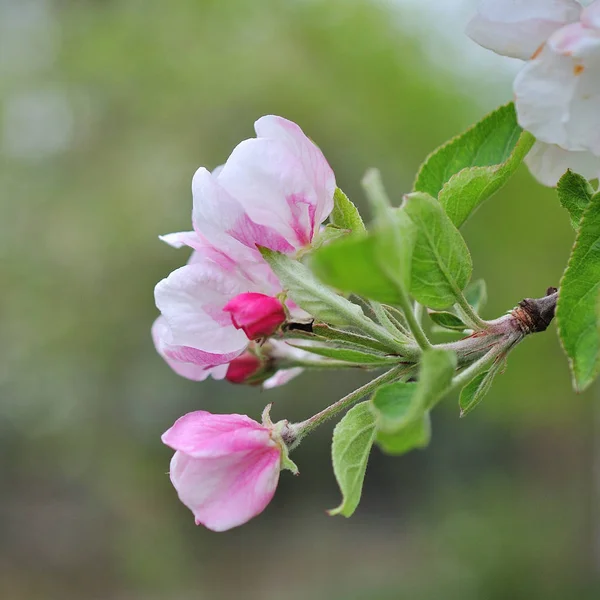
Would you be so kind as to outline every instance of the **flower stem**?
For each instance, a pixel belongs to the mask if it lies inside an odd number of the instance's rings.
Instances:
[[[409,298],[404,289],[400,285],[397,288],[400,300],[399,305],[402,309],[409,328],[417,343],[422,350],[433,348],[427,337],[417,317],[413,311],[413,307]]]
[[[294,449],[299,445],[303,438],[314,430],[324,422],[332,418],[348,408],[363,397],[374,391],[381,385],[398,379],[412,370],[413,366],[399,365],[376,378],[341,399],[332,405],[306,420],[301,422],[288,425],[289,430],[293,441],[289,447],[290,451]]]
[[[369,303],[372,310],[380,324],[386,328],[393,335],[399,335],[403,338],[410,339],[406,337],[404,330],[399,328],[394,321],[391,320],[384,308],[380,303],[374,301],[370,301]]]
[[[478,375],[482,373],[486,370],[501,356],[507,352],[514,345],[521,340],[523,336],[519,334],[516,334],[508,337],[504,343],[495,346],[483,356],[459,373],[452,381],[450,387],[446,393],[447,394],[463,387]]]
[[[457,302],[457,306],[465,322],[471,329],[478,330],[485,330],[489,328],[489,324],[481,318],[469,303],[463,293],[459,292],[456,296]]]

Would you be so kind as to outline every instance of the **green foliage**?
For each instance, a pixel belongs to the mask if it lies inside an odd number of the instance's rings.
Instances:
[[[467,301],[474,309],[478,314],[487,302],[487,289],[485,281],[481,278],[470,283],[464,290],[464,295]]]
[[[426,306],[436,309],[443,309],[455,303],[457,298],[468,283],[472,272],[472,263],[469,251],[461,234],[452,223],[438,202],[428,194],[414,193],[405,197],[404,209],[417,229],[417,237],[412,257],[411,292],[417,301]]]
[[[600,194],[596,194],[584,211],[579,224],[579,231],[568,264],[561,282],[556,315],[561,342],[568,357],[573,377],[573,383],[576,390],[583,391],[592,383],[600,369],[600,334],[598,326],[598,299],[600,288]]]
[[[320,280],[338,290],[348,293],[352,293],[384,303],[395,304],[399,303],[399,293],[397,287],[382,268],[378,268],[378,251],[377,240],[372,234],[351,236],[320,248],[311,255],[310,265],[312,270]]]
[[[329,345],[325,346],[305,345],[288,342],[292,346],[314,354],[342,361],[359,364],[370,365],[387,365],[398,364],[398,357],[387,357],[383,355],[349,348],[337,347]]]
[[[421,418],[414,421],[395,433],[391,434],[382,431],[378,431],[376,437],[376,442],[382,451],[393,456],[400,456],[414,449],[425,448],[429,444],[431,437],[431,423],[429,413],[425,413]]]
[[[568,170],[561,178],[557,185],[557,192],[560,203],[569,213],[571,223],[574,229],[578,230],[583,213],[591,201],[594,194],[594,190],[588,180],[582,176]]]
[[[382,386],[376,391],[372,399],[373,408],[377,418],[378,430],[390,434],[398,433],[411,424],[422,419],[425,413],[432,408],[448,389],[456,368],[456,355],[451,351],[440,349],[433,349],[424,352],[420,363],[419,378],[417,383],[396,382]]]
[[[330,222],[337,227],[349,230],[356,233],[365,231],[365,227],[361,216],[357,208],[348,198],[340,188],[336,188],[334,195],[334,207],[330,217]]]
[[[284,288],[295,303],[315,317],[333,324],[345,324],[350,320],[360,319],[364,316],[361,308],[333,292],[316,280],[309,269],[301,263],[281,253],[264,248],[260,248],[261,253],[281,282]]]
[[[490,389],[494,379],[499,370],[504,366],[505,361],[501,359],[495,362],[488,371],[483,372],[478,375],[462,389],[459,398],[460,416],[463,417],[470,412],[479,404]]]
[[[323,323],[313,323],[312,334],[307,335],[306,339],[315,339],[314,335],[327,340],[332,340],[339,344],[347,344],[381,352],[389,352],[389,348],[376,340],[370,338],[353,332],[337,329]],[[299,332],[293,331],[294,336]]]
[[[429,312],[429,316],[434,323],[442,328],[451,330],[456,331],[462,331],[467,328],[466,326],[458,316],[453,313],[447,312],[435,312],[431,311],[433,312]]]
[[[490,197],[504,185],[523,160],[533,144],[534,140],[532,136],[520,128],[517,122],[514,105],[510,103],[497,109],[464,133],[456,137],[435,151],[428,157],[418,173],[413,190],[427,193],[437,198],[454,224],[459,228],[481,203]]]
[[[407,295],[410,286],[413,252],[417,237],[417,229],[414,225],[405,211],[401,209],[390,209],[386,216],[386,224],[381,224],[373,234],[376,239],[376,253],[378,268],[382,270],[393,283],[400,294]]]
[[[376,436],[375,417],[371,410],[369,402],[362,402],[352,408],[336,426],[333,433],[332,456],[334,472],[343,497],[341,504],[336,508],[329,511],[330,515],[341,515],[348,517],[353,514],[360,500],[363,482],[369,455]]]

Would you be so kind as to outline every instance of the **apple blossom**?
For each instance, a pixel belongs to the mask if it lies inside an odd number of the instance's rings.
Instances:
[[[193,177],[193,230],[165,235],[161,239],[175,247],[189,246],[194,250],[188,263],[157,284],[155,291],[156,304],[163,318],[153,335],[158,351],[179,374],[198,381],[215,372],[218,377],[224,376],[223,370],[212,370],[245,352],[250,340],[271,335],[286,319],[285,309],[275,297],[283,291],[279,281],[258,251],[257,246],[291,254],[310,244],[320,225],[331,213],[336,185],[333,173],[322,153],[297,125],[280,117],[266,116],[255,123],[257,137],[243,142],[236,147],[225,164],[211,173],[201,167]],[[307,316],[288,300],[287,309],[296,317]],[[172,361],[181,361],[189,366],[180,366]]]
[[[537,142],[527,161],[532,173],[545,185],[554,185],[563,173],[570,168],[590,178],[600,176],[600,35],[600,0],[596,0],[586,7],[573,0],[484,0],[480,5],[478,13],[469,24],[467,32],[474,41],[502,55],[520,58],[527,62],[514,81],[515,104],[520,125],[536,137]]]
[[[162,437],[163,443],[175,450],[170,467],[170,477],[180,499],[193,513],[197,525],[201,524],[214,531],[224,531],[243,524],[263,511],[274,495],[282,466],[283,442],[273,427],[262,425],[246,416],[237,414],[221,415],[198,410],[181,417]]]

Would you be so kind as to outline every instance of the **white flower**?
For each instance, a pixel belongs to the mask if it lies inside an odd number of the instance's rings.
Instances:
[[[586,8],[573,0],[483,0],[477,15],[469,24],[467,33],[477,43],[500,54],[528,60],[514,81],[515,104],[520,125],[534,135],[538,140],[527,160],[530,170],[545,185],[554,185],[563,173],[570,168],[589,178],[600,177],[600,0],[595,0]]]

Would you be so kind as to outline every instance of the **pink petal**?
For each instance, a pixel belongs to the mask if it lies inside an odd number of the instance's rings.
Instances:
[[[277,444],[272,440],[268,429],[245,415],[233,414],[214,414],[204,411],[196,411],[187,414],[178,419],[172,427],[164,433],[161,439],[167,445],[174,449],[185,453],[195,458],[210,458],[226,456],[233,453],[240,453],[245,454],[252,451],[277,448]]]
[[[299,160],[303,167],[305,176],[311,183],[317,198],[317,202],[314,212],[314,219],[319,225],[327,218],[333,209],[333,197],[336,187],[335,175],[320,149],[308,138],[297,124],[282,117],[270,115],[262,117],[256,121],[255,126],[257,137],[283,141],[292,152]]]
[[[316,216],[319,199],[311,181],[306,177],[303,165],[298,157],[292,152],[287,144],[279,140],[260,138],[242,141],[233,151],[218,178],[219,182],[229,194],[237,199],[251,220],[258,224],[271,226],[295,248],[305,247],[311,241],[317,227]]]
[[[178,346],[174,346],[169,343],[172,337],[165,319],[161,316],[156,319],[152,327],[152,337],[157,351],[174,371],[179,375],[194,381],[202,381],[211,375],[213,379],[223,379],[227,372],[229,362],[235,358],[238,354],[219,355],[203,352],[193,348]]]
[[[231,300],[225,305],[224,310],[230,313],[235,327],[242,330],[250,340],[254,340],[270,336],[286,321],[286,314],[279,298],[257,293],[245,293],[237,296]]]
[[[468,24],[466,32],[476,43],[501,55],[527,60],[532,57],[554,32],[564,25],[575,22],[580,18],[581,6],[574,0],[484,0],[480,3],[477,15]]]
[[[214,531],[224,531],[240,525],[261,513],[272,499],[278,483],[280,468],[280,448],[265,448],[242,454],[225,455],[217,458],[193,458],[179,451],[175,453],[171,462],[170,477],[181,501],[193,512],[197,524],[201,524]]]
[[[256,244],[281,252],[290,252],[295,249],[282,235],[266,224],[262,225],[255,223],[248,215],[240,203],[221,186],[218,179],[204,168],[199,168],[195,174],[192,183],[192,188],[194,201],[193,216],[194,226],[216,246],[223,251],[234,258],[238,263],[247,261],[254,262],[263,260],[256,248]]]
[[[156,285],[155,292],[156,305],[165,318],[172,334],[172,345],[189,347],[215,354],[223,354],[239,352],[246,347],[248,340],[244,333],[235,328],[228,313],[224,312],[223,308],[230,299],[243,292],[252,291],[253,284],[244,278],[235,273],[226,272],[217,265],[206,260],[179,268]]]
[[[301,367],[294,367],[294,368],[278,370],[274,375],[262,383],[264,389],[272,389],[286,384],[299,375],[305,370]]]
[[[190,247],[195,250],[188,262],[199,262],[203,259],[209,260],[217,264],[222,268],[226,270],[234,270],[236,267],[236,262],[222,250],[211,243],[202,235],[196,231],[189,231],[187,232],[179,232],[159,236],[160,239],[171,246],[178,249],[184,246]]]

